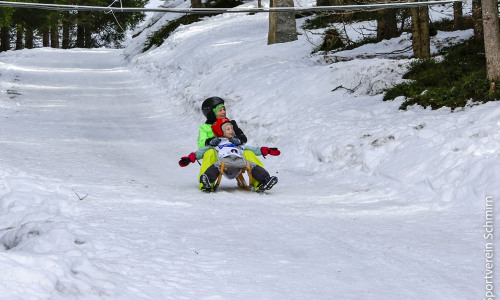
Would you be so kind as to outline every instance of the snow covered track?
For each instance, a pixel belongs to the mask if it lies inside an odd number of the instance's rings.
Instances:
[[[114,297],[121,287],[108,283],[101,269],[86,259],[93,253],[87,249],[88,239],[101,238],[113,241],[100,225],[106,218],[94,222],[78,220],[94,214],[92,210],[106,209],[105,200],[118,201],[131,193],[136,195],[146,191],[154,193],[141,179],[139,174],[144,171],[157,182],[164,181],[163,168],[152,169],[140,158],[148,156],[148,162],[157,165],[163,149],[153,146],[162,129],[154,109],[150,107],[152,98],[160,95],[150,93],[147,84],[133,75],[124,67],[118,51],[96,50],[91,52],[83,50],[62,51],[43,49],[41,50],[12,52],[8,64],[2,64],[2,91],[6,91],[6,100],[2,99],[2,179],[6,190],[1,202],[3,208],[0,229],[6,232],[0,240],[6,251],[2,256],[9,262],[21,256],[19,268],[14,264],[1,275],[10,299],[24,299],[28,296],[44,298],[107,295]],[[16,281],[25,282],[18,290],[11,288]],[[88,213],[84,212],[86,203],[96,204]],[[27,276],[23,268],[41,270]],[[51,260],[56,269],[46,266]],[[121,221],[123,216],[114,215]],[[123,224],[111,224],[118,227]]]
[[[194,116],[199,112],[185,113],[161,90],[130,70],[117,50],[63,50],[39,49],[0,54],[0,279],[0,294],[7,299],[401,299],[470,299],[482,297],[484,286],[483,217],[480,204],[466,197],[481,199],[483,193],[498,191],[491,182],[479,175],[487,163],[495,167],[496,160],[498,104],[469,109],[453,118],[446,112],[415,111],[404,113],[394,112],[394,106],[370,99],[338,101],[336,120],[349,134],[333,129],[327,146],[298,153],[295,144],[282,137],[283,156],[264,161],[270,172],[279,172],[280,183],[264,196],[237,190],[232,182],[224,181],[218,193],[206,195],[196,189],[197,165],[179,169],[176,159],[194,149],[199,120]],[[465,187],[449,193],[445,189],[461,182],[478,184],[475,189]],[[302,154],[312,168],[305,168],[286,153]],[[422,174],[433,172],[433,166],[444,167],[439,176],[423,178]],[[329,115],[318,110],[317,119],[327,122]],[[454,160],[464,164],[471,172],[461,172]],[[418,163],[427,154],[431,163]],[[466,161],[476,158],[471,166]]]

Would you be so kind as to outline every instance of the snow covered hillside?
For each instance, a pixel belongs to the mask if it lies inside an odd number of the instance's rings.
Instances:
[[[396,58],[386,53],[409,46],[408,35],[335,55],[346,61],[330,64],[323,56],[310,54],[314,46],[304,32],[297,42],[267,46],[267,18],[265,14],[248,15],[219,15],[179,29],[160,47],[139,55],[141,36],[124,50],[93,49],[57,50],[47,48],[0,53],[0,299],[430,299],[480,299],[486,296],[489,245],[485,214],[497,211],[488,205],[500,197],[500,101],[453,111],[448,109],[428,110],[413,106],[407,111],[397,110],[402,100],[382,102],[382,90],[400,81],[411,58]],[[279,177],[279,183],[265,195],[238,190],[233,181],[225,180],[216,194],[204,194],[197,189],[198,164],[180,168],[176,161],[196,148],[197,127],[204,121],[200,110],[201,102],[211,95],[225,98],[229,117],[236,120],[249,138],[248,145],[278,146],[283,155],[262,160],[270,173]],[[471,31],[438,34],[433,40],[433,49],[471,37]],[[157,20],[175,16],[156,16]]]

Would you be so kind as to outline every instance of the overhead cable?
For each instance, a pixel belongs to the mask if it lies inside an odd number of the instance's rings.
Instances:
[[[112,7],[90,6],[54,4],[20,2],[0,1],[0,7],[7,7],[26,8],[65,11],[93,11],[116,12],[158,12],[171,13],[194,14],[232,13],[258,13],[281,12],[308,12],[331,11],[351,11],[374,10],[394,8],[404,8],[419,7],[435,5],[449,4],[463,1],[459,0],[448,0],[446,1],[431,1],[409,2],[398,2],[374,4],[353,5],[331,6],[297,7],[280,7],[244,8],[240,7],[232,8],[173,8],[163,7],[153,8],[131,7]]]

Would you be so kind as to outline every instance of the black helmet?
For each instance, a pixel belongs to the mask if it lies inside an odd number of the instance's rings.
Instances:
[[[213,110],[217,105],[222,104],[224,104],[224,100],[222,98],[218,97],[210,97],[205,100],[202,104],[202,111],[207,120],[212,120],[215,122],[216,118],[214,112],[213,114]]]

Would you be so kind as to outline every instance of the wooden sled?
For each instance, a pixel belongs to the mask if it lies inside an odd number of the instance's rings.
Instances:
[[[252,177],[250,164],[251,163],[247,162],[247,167],[243,168],[242,168],[240,172],[235,179],[236,179],[238,186],[239,187],[246,190],[251,190],[253,182],[253,177]],[[217,189],[220,183],[222,177],[224,173],[227,169],[224,165],[224,162],[221,162],[220,171],[220,172],[215,185],[214,185],[213,189],[214,193]],[[248,174],[249,182],[248,184],[247,184],[243,175],[245,172]]]

